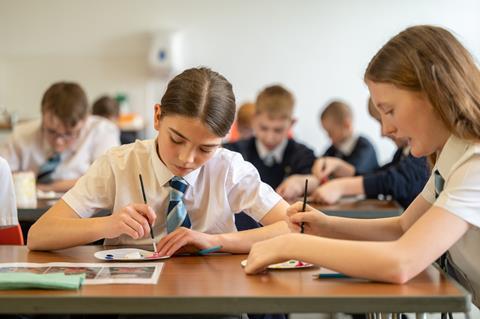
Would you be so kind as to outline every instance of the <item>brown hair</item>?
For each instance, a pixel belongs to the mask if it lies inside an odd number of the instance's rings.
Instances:
[[[97,99],[94,103],[92,107],[92,114],[108,118],[117,117],[119,116],[119,104],[116,99],[106,95],[104,95]]]
[[[241,105],[240,106],[237,112],[237,125],[239,129],[251,129],[252,123],[252,119],[255,113],[256,108],[255,104],[251,103],[245,103]]]
[[[293,114],[294,102],[294,97],[288,90],[283,87],[279,85],[274,85],[267,87],[261,91],[257,97],[256,102],[256,112],[257,114],[265,112],[271,117],[291,118]]]
[[[42,114],[49,112],[60,119],[63,124],[69,127],[73,127],[87,116],[88,104],[87,97],[83,89],[77,83],[69,82],[59,82],[50,86],[44,94],[41,103],[41,108]]]
[[[171,115],[179,115],[194,118],[199,118],[201,122],[208,126],[214,134],[220,137],[224,137],[229,131],[235,116],[235,98],[233,93],[232,86],[222,75],[207,68],[188,68],[169,82],[167,89],[161,100],[161,113],[160,117]]]
[[[350,108],[346,103],[339,101],[335,100],[327,104],[327,105],[323,110],[320,115],[320,120],[323,121],[328,117],[333,119],[336,123],[341,124],[348,120],[352,119],[352,112]]]
[[[421,25],[408,28],[389,40],[372,59],[367,68],[364,77],[365,81],[393,84],[399,88],[416,92],[424,93],[436,111],[440,119],[451,133],[461,138],[472,140],[480,140],[480,72],[470,54],[450,32],[440,27]]]

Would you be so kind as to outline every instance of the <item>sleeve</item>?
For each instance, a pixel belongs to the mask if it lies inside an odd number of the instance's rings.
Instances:
[[[16,140],[14,134],[12,134],[4,143],[0,144],[0,156],[4,158],[8,163],[10,167],[11,171],[17,171],[21,170],[20,164],[19,149],[18,149]]]
[[[243,211],[256,220],[259,221],[282,199],[270,186],[260,180],[259,173],[251,163],[244,161],[240,155],[237,154],[232,157],[227,174],[226,186],[227,190],[227,196],[231,210],[235,213]]]
[[[379,194],[390,195],[396,200],[405,208],[414,200],[424,187],[429,177],[429,171],[425,157],[420,158],[416,158],[410,155],[397,163],[375,173],[364,175],[363,182],[366,198],[377,198]]]
[[[441,207],[477,227],[480,227],[480,169],[480,155],[475,155],[462,164],[454,170],[446,181],[445,186],[438,198],[433,204],[435,206]]]
[[[111,123],[105,120],[98,125],[94,134],[94,137],[98,137],[101,139],[95,138],[94,143],[92,155],[94,160],[98,158],[111,148],[120,145],[120,132],[118,127],[113,123]]]
[[[323,154],[322,156],[325,157],[327,156],[334,157],[336,152],[334,147],[332,144]]]
[[[18,225],[18,218],[16,205],[16,201],[13,182],[11,172],[7,162],[2,158],[0,158],[0,204],[1,202],[0,211],[0,226]]]
[[[316,159],[314,151],[302,144],[298,144],[297,150],[295,152],[295,158],[292,169],[292,174],[310,174],[314,163]]]
[[[95,161],[81,178],[77,180],[73,188],[68,191],[62,198],[80,217],[85,218],[90,217],[96,212],[101,209],[111,209],[114,203],[116,186],[114,174],[109,160],[107,154],[105,154]]]
[[[370,173],[379,167],[375,149],[371,143],[365,138],[360,137],[354,150],[350,156],[350,160],[347,161],[355,167],[356,171],[356,175],[361,175],[366,173]]]

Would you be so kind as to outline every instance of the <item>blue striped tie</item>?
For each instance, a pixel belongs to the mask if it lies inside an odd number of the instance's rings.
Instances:
[[[169,183],[171,188],[168,208],[167,215],[167,233],[171,233],[177,228],[181,226],[183,227],[190,228],[191,224],[185,206],[183,202],[183,197],[188,187],[187,183],[184,179],[180,177],[174,176]]]
[[[59,153],[56,153],[50,157],[45,163],[41,165],[38,171],[37,178],[37,182],[41,184],[47,184],[52,182],[52,175],[60,163],[61,157]]]
[[[437,199],[442,191],[443,191],[444,187],[445,180],[443,178],[440,174],[438,170],[435,170],[434,173],[435,194],[435,199]]]

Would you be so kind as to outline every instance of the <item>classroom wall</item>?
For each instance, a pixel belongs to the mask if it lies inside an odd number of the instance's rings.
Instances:
[[[389,160],[394,147],[392,143],[380,138],[378,125],[368,117],[365,108],[368,92],[362,80],[364,70],[370,58],[389,38],[407,26],[415,24],[438,24],[452,29],[478,59],[480,55],[480,2],[473,0],[415,0],[393,1],[374,0],[302,1],[286,0],[282,1],[208,0],[204,1],[114,0],[45,0],[39,1],[17,0],[0,0],[0,105],[18,113],[20,118],[39,116],[39,101],[44,90],[54,81],[71,80],[80,82],[85,88],[91,100],[104,93],[126,92],[130,97],[131,107],[150,121],[153,103],[159,100],[170,75],[162,77],[154,76],[148,67],[147,58],[151,35],[157,30],[177,30],[181,41],[180,68],[205,65],[221,72],[232,82],[238,102],[252,100],[261,88],[272,83],[282,83],[294,92],[297,102],[295,136],[320,152],[327,147],[326,135],[318,128],[317,116],[320,108],[333,98],[340,98],[353,105],[357,130],[372,139],[380,152],[382,161]],[[153,136],[154,132],[148,120],[148,135]]]

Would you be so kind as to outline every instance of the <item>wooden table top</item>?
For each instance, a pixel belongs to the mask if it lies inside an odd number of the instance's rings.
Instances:
[[[218,254],[207,256],[190,256],[174,257],[166,260],[157,285],[83,285],[79,291],[27,290],[0,291],[0,313],[184,313],[249,313],[378,312],[465,312],[469,310],[469,294],[461,287],[432,266],[405,285],[396,285],[349,278],[319,279],[313,276],[319,272],[319,267],[297,270],[276,270],[253,276],[246,275],[239,264],[247,255]],[[24,246],[0,246],[0,262],[101,262],[93,257],[94,252],[106,248],[101,246],[85,246],[51,252],[31,252]]]

